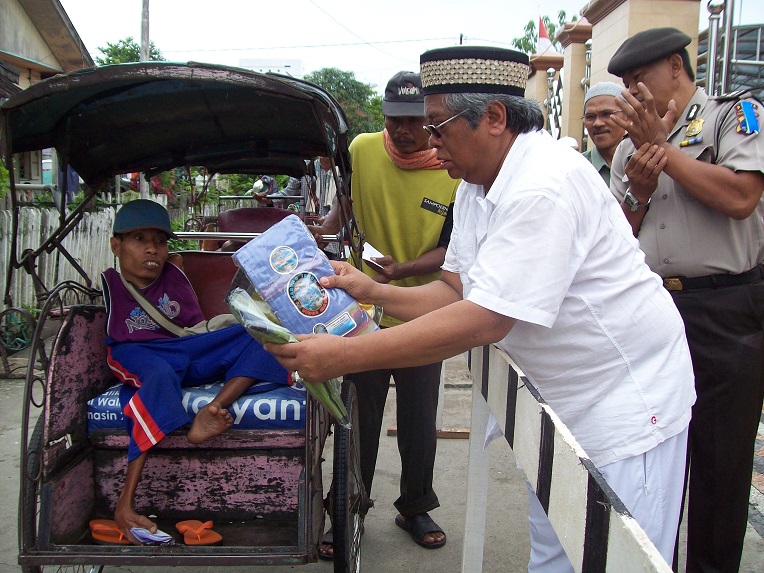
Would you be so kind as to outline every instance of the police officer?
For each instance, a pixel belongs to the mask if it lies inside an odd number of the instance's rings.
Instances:
[[[611,189],[619,200],[652,270],[661,276],[682,315],[692,355],[697,397],[693,410],[688,448],[689,476],[687,571],[738,571],[747,519],[754,444],[764,396],[764,239],[762,193],[764,189],[764,142],[758,131],[763,106],[757,100],[740,96],[709,97],[696,83],[686,47],[692,39],[675,28],[658,28],[642,31],[624,42],[611,59],[607,71],[623,79],[625,101],[618,104],[624,112],[610,117],[630,135],[616,150],[611,172]]]

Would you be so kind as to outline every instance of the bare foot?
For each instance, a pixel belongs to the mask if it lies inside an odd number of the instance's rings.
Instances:
[[[325,533],[322,538],[319,550],[319,558],[326,560],[332,560],[334,551],[333,544],[333,529],[330,527]]]
[[[426,543],[430,544],[435,543],[439,543],[446,539],[445,533],[439,532],[429,532],[424,535],[423,540]]]
[[[322,557],[326,559],[333,559],[333,543],[324,543],[322,542],[319,549],[319,552]]]
[[[138,513],[126,502],[118,501],[114,516],[114,520],[124,536],[134,545],[141,545],[141,543],[134,537],[130,531],[132,527],[144,528],[154,533],[157,531],[157,525],[147,517]]]
[[[191,428],[187,434],[187,438],[190,443],[197,444],[201,443],[224,432],[231,427],[233,420],[232,416],[219,402],[213,401],[199,410],[194,419]]]

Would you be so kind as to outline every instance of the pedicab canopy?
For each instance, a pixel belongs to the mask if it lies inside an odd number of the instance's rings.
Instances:
[[[0,144],[6,162],[15,153],[55,147],[62,163],[70,164],[89,185],[96,187],[116,174],[141,171],[151,175],[180,166],[205,166],[210,172],[304,175],[306,160],[322,155],[332,157],[341,170],[349,170],[346,118],[339,104],[321,88],[307,82],[275,74],[263,74],[237,68],[198,63],[141,62],[91,68],[53,77],[33,85],[7,100],[1,107]]]
[[[16,214],[6,285],[10,285],[12,271],[21,267],[34,268],[33,258],[57,248],[61,251],[90,286],[90,279],[60,242],[82,218],[90,198],[120,174],[140,172],[147,178],[178,167],[203,167],[211,174],[291,175],[298,178],[306,174],[310,160],[322,155],[331,158],[343,183],[337,195],[346,195],[350,174],[347,120],[338,102],[322,88],[308,82],[277,74],[262,74],[239,68],[199,63],[141,62],[90,68],[51,77],[12,96],[0,105],[0,153],[7,167],[15,154],[55,147],[60,165],[70,165],[89,186],[84,201],[67,213],[62,202],[59,225],[38,249],[17,253],[16,232],[19,220]],[[349,208],[349,217],[342,211],[343,227],[353,250],[362,250],[362,238]],[[11,199],[17,214],[14,172],[11,168]]]

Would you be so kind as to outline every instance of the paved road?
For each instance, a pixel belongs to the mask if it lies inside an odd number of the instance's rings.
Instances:
[[[367,516],[362,552],[362,570],[366,573],[388,573],[418,571],[424,573],[455,573],[460,571],[466,495],[466,476],[468,441],[463,439],[440,439],[438,445],[435,484],[442,506],[431,514],[448,534],[448,544],[439,550],[428,550],[415,545],[405,532],[394,525],[395,510],[392,503],[397,496],[397,483],[400,466],[394,437],[383,435],[373,496],[377,503]],[[490,445],[492,457],[483,572],[488,573],[509,573],[525,571],[529,549],[526,517],[527,505],[523,474],[516,469],[510,450],[500,439]],[[22,382],[18,380],[0,380],[0,511],[8,520],[0,530],[0,573],[18,571],[16,522],[19,470],[18,458]],[[469,428],[471,392],[469,376],[463,359],[459,357],[448,361],[443,422],[444,427]],[[741,573],[761,573],[764,569],[764,532],[750,525]],[[319,563],[297,567],[224,568],[232,573],[260,571],[278,573],[294,570],[309,573],[324,573],[332,571],[331,563]],[[106,567],[106,573],[159,573],[168,569],[160,567]],[[391,388],[384,423],[385,428],[394,425],[394,392]],[[221,568],[200,567],[182,569],[189,573],[220,572]],[[751,511],[753,520],[761,517],[764,505]],[[760,456],[764,455],[764,431],[757,446]],[[330,445],[324,455],[330,460]],[[764,471],[764,465],[758,465],[758,472]]]

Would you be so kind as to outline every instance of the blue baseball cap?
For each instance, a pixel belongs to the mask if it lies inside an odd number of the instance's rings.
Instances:
[[[170,238],[178,238],[172,231],[169,215],[166,209],[160,204],[150,200],[144,199],[137,199],[124,204],[117,212],[115,218],[113,228],[113,233],[124,233],[139,229],[150,228],[161,230],[165,232]]]

